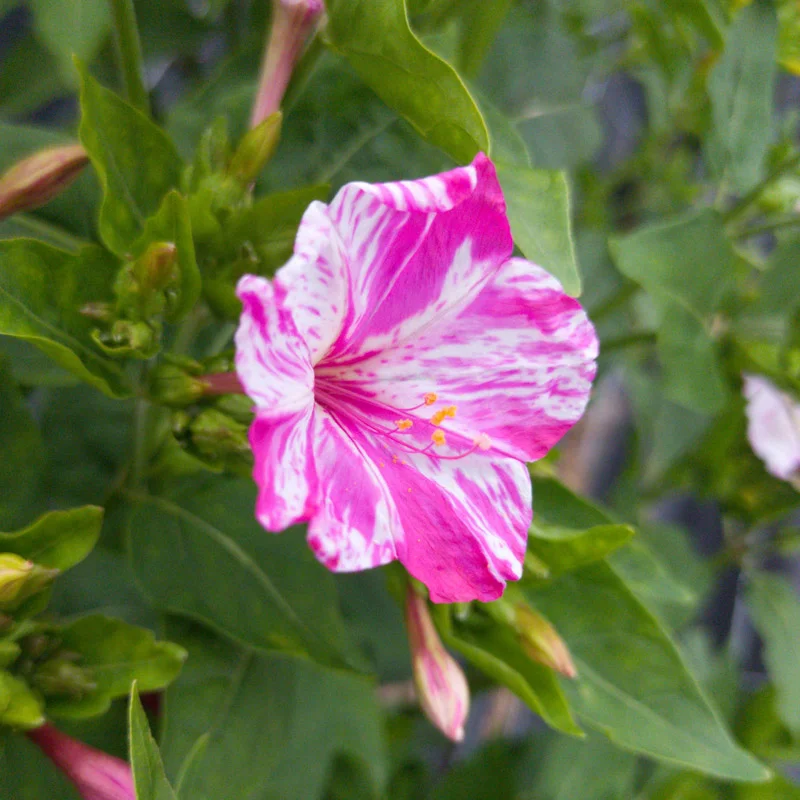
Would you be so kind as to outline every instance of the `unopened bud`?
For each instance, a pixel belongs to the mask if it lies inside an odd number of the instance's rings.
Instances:
[[[177,279],[177,246],[171,242],[153,242],[137,260],[134,270],[139,284],[139,290],[144,294],[156,291],[161,291]]]
[[[464,725],[469,711],[469,687],[462,669],[444,647],[431,619],[426,600],[409,585],[406,594],[405,615],[409,641],[414,679],[420,705],[429,720],[453,741],[462,741],[464,734]]]
[[[258,90],[251,117],[251,128],[255,128],[264,120],[279,109],[286,89],[297,61],[311,32],[316,26],[324,11],[324,0],[273,0],[272,26],[268,43],[262,62]]]
[[[522,602],[515,605],[515,626],[519,634],[522,646],[529,657],[538,662],[543,664],[569,678],[577,677],[577,671],[568,650],[567,646],[552,626],[537,612]]]
[[[88,162],[88,157],[82,145],[68,145],[43,150],[26,158],[10,168],[0,179],[0,220],[5,218],[16,212],[34,209],[46,203],[69,186],[72,181],[77,177]]]
[[[93,748],[59,731],[48,723],[27,734],[77,788],[81,796],[89,800],[136,800],[136,794],[131,770],[128,764],[120,759]]]
[[[283,116],[280,111],[275,111],[255,127],[248,131],[243,138],[232,158],[228,170],[229,174],[246,185],[254,181],[273,155],[279,142]]]
[[[3,553],[0,557],[0,607],[18,603],[37,593],[46,587],[60,571],[44,568],[15,554]]]
[[[205,394],[207,387],[201,378],[191,376],[177,365],[166,363],[162,363],[150,373],[149,396],[156,403],[170,407],[181,408],[196,402]]]
[[[92,678],[89,672],[75,663],[75,658],[67,654],[63,654],[42,664],[32,676],[31,681],[44,695],[55,696],[83,697],[97,688],[97,684]]]
[[[216,409],[210,408],[201,412],[191,423],[189,427],[192,444],[201,455],[214,459],[225,459],[231,456],[249,459],[251,455],[247,425],[240,423]]]
[[[127,319],[116,320],[109,331],[96,330],[92,332],[92,339],[109,355],[116,357],[126,357],[133,355],[142,358],[150,358],[157,352],[159,344],[159,335],[147,322],[132,322]]]

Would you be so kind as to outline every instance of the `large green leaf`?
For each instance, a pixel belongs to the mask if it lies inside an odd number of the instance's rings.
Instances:
[[[76,255],[35,241],[22,239],[0,242],[0,333],[30,341],[70,372],[109,395],[125,395],[129,390],[127,378],[119,364],[107,358],[96,348],[90,338],[96,323],[80,312],[86,304],[110,300],[117,264],[116,259],[99,247],[86,246]]]
[[[714,126],[713,131],[712,161],[717,161],[721,170],[737,192],[744,192],[756,185],[762,175],[764,158],[773,133],[773,93],[777,70],[777,18],[773,4],[762,0],[756,0],[737,13],[728,31],[722,56],[710,75],[708,85]]]
[[[62,628],[59,635],[62,645],[66,650],[81,654],[79,664],[97,686],[90,692],[77,698],[50,698],[47,711],[57,717],[80,718],[104,713],[110,705],[112,699],[126,695],[134,679],[143,691],[152,691],[164,688],[178,675],[186,657],[185,651],[173,643],[156,641],[150,631],[130,625],[123,621],[99,615],[93,615],[80,618]]]
[[[485,123],[467,88],[452,67],[422,44],[409,27],[404,0],[376,0],[366,3],[361,0],[334,0],[327,5],[330,18],[328,31],[332,45],[344,55],[359,75],[382,99],[410,122],[427,140],[443,149],[459,162],[466,163],[479,151],[489,152],[489,141]]]
[[[564,682],[564,690],[580,719],[607,734],[617,745],[669,763],[680,764],[727,780],[758,781],[767,779],[768,773],[751,755],[739,748],[689,672],[665,630],[632,593],[610,565],[599,563],[566,574],[546,586],[524,590],[533,604],[543,612],[566,641],[578,669],[578,679]]]
[[[765,645],[765,658],[769,672],[777,691],[777,706],[780,717],[793,732],[800,733],[800,603],[791,585],[781,577],[762,573],[751,576],[747,590],[747,603]]]
[[[571,233],[569,189],[565,173],[501,163],[497,164],[498,175],[507,204],[509,220],[514,240],[527,258],[551,272],[561,283],[568,294],[575,296],[581,293],[581,282]]]
[[[0,359],[0,527],[14,527],[24,522],[37,489],[43,463],[42,439],[39,430],[23,400],[4,361]]]
[[[167,780],[158,746],[152,736],[147,719],[138,694],[138,688],[135,683],[130,696],[129,719],[129,756],[136,792],[136,800],[177,800],[177,796]]]
[[[315,800],[320,797],[331,760],[336,753],[346,753],[364,763],[376,790],[385,782],[385,756],[379,711],[371,684],[360,678],[320,668],[308,662],[284,656],[258,655],[217,638],[199,626],[175,622],[168,625],[168,636],[184,645],[190,654],[183,674],[167,691],[163,749],[168,775],[175,776],[182,771],[186,757],[194,759],[181,784],[181,797],[190,800],[216,800],[245,797],[255,800]],[[201,755],[192,755],[198,739],[210,733],[207,747]]]
[[[142,232],[147,219],[157,211],[164,195],[179,184],[181,162],[171,141],[163,131],[139,111],[102,86],[82,68],[81,73],[81,113],[80,138],[99,177],[104,191],[99,224],[100,235],[107,246],[120,257],[124,256]]]
[[[253,647],[302,654],[329,665],[343,666],[349,661],[332,578],[313,557],[299,531],[293,530],[279,537],[266,533],[254,519],[256,489],[249,481],[202,477],[185,481],[168,497],[137,496],[130,526],[130,546],[135,572],[147,594],[158,607],[206,622],[218,630]]]
[[[0,533],[0,551],[15,553],[44,567],[62,570],[69,569],[83,560],[93,549],[99,536],[103,518],[103,509],[95,506],[86,507],[64,511],[55,511],[45,514],[25,529],[11,533]]]

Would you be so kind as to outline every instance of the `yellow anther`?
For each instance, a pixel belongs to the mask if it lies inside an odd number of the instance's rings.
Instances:
[[[443,408],[442,410],[446,417],[453,418],[455,417],[458,408],[454,405],[450,405]]]
[[[490,449],[492,445],[490,437],[484,433],[480,433],[474,438],[473,442],[476,447],[481,450],[486,450]]]
[[[430,421],[432,424],[437,426],[441,424],[445,417],[446,413],[444,409],[441,409],[434,414],[431,418]]]
[[[444,445],[446,441],[445,435],[443,431],[439,429],[440,430],[435,430],[431,436],[434,445],[439,446]]]
[[[423,394],[424,404],[426,405],[430,405],[434,404],[437,400],[437,394],[432,392]]]
[[[412,421],[408,419],[403,419],[395,422],[396,427],[401,431],[409,430],[412,426]]]

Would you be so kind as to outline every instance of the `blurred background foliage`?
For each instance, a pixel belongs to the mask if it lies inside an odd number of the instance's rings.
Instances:
[[[575,656],[580,679],[560,681],[519,664],[515,653],[483,637],[479,611],[437,619],[448,644],[467,657],[475,699],[465,742],[454,747],[429,726],[409,698],[410,663],[401,612],[386,592],[383,571],[333,577],[314,562],[299,531],[267,537],[252,519],[254,491],[230,457],[177,482],[163,478],[176,455],[166,444],[148,479],[155,492],[130,514],[120,493],[134,443],[135,402],[105,397],[20,339],[0,336],[0,531],[21,528],[43,511],[95,504],[107,509],[98,547],[56,582],[50,608],[66,620],[96,611],[151,629],[189,652],[182,672],[153,718],[167,773],[185,798],[460,800],[789,800],[800,795],[800,640],[798,495],[793,487],[769,475],[746,443],[741,372],[757,372],[800,395],[800,6],[792,0],[741,2],[718,0],[407,0],[414,32],[464,78],[487,126],[510,206],[535,210],[511,215],[516,243],[580,295],[601,336],[600,371],[589,414],[553,456],[533,467],[535,522],[530,549],[551,574],[520,589],[556,626]],[[303,188],[267,214],[269,236],[247,231],[268,271],[281,263],[291,246],[299,208],[348,181],[413,178],[448,168],[470,147],[457,138],[421,137],[414,118],[358,57],[342,21],[349,12],[389,19],[392,4],[335,2],[328,48],[313,43],[288,91],[279,150],[257,184],[256,196]],[[135,0],[153,112],[188,162],[214,118],[223,117],[234,143],[246,130],[269,19],[269,3],[253,0]],[[0,0],[0,172],[42,146],[76,140],[80,114],[74,53],[101,84],[121,91],[107,0]],[[97,225],[103,189],[94,170],[47,205],[0,222],[0,238],[29,237],[68,248],[78,241],[109,242]],[[0,797],[7,800],[78,797],[23,737],[0,732]],[[58,722],[65,730],[108,752],[126,756],[126,714],[118,699],[103,717]],[[225,298],[232,276],[202,264],[207,302],[223,317],[201,330],[195,355],[208,354],[232,335]],[[228,263],[232,255],[205,245],[195,229],[199,259]],[[754,784],[761,768],[740,746],[772,768],[772,780]],[[571,193],[571,242],[565,233],[566,177]],[[588,734],[583,740],[547,728],[576,732],[569,707]]]

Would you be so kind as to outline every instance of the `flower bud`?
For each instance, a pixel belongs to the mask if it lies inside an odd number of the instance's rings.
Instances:
[[[27,734],[76,787],[84,800],[136,800],[136,796],[132,774],[129,765],[120,759],[93,748],[59,731],[50,724],[46,724]]]
[[[245,185],[249,184],[256,179],[263,168],[271,158],[278,145],[283,117],[280,111],[275,111],[255,127],[246,133],[233,156],[228,168],[229,174]]]
[[[550,624],[537,612],[522,602],[515,605],[515,626],[520,636],[520,640],[523,648],[529,657],[538,662],[543,664],[569,678],[574,678],[577,674],[575,666],[565,643]]]
[[[272,24],[269,41],[262,61],[259,85],[252,113],[250,127],[254,128],[279,109],[295,65],[311,32],[324,12],[324,0],[273,0]]]
[[[149,396],[155,403],[176,408],[181,408],[191,404],[203,397],[208,387],[201,378],[189,375],[185,370],[176,365],[168,363],[161,363],[150,373]]]
[[[37,668],[31,679],[31,683],[45,696],[66,696],[80,698],[94,691],[98,687],[89,672],[75,663],[77,655],[66,653],[49,660]]]
[[[469,688],[464,674],[460,666],[445,649],[431,619],[426,600],[409,585],[406,594],[405,615],[410,647],[414,679],[421,708],[431,722],[453,741],[462,741],[464,734],[464,725],[469,709]]]
[[[88,162],[88,157],[83,147],[76,144],[47,149],[31,155],[10,168],[0,179],[0,221],[16,212],[34,209],[46,203],[69,186],[72,181],[77,177]]]
[[[13,603],[17,603],[37,593],[46,587],[60,571],[43,568],[15,554],[3,553],[0,557],[0,606],[7,606]]]

